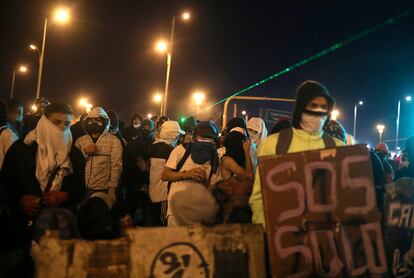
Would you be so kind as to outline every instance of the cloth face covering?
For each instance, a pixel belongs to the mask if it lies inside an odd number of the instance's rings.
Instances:
[[[73,173],[72,165],[68,155],[71,149],[72,141],[72,136],[69,128],[67,128],[63,131],[53,124],[43,115],[37,125],[36,129],[29,133],[24,142],[29,145],[36,141],[38,145],[36,159],[36,168],[35,175],[43,192],[47,185],[49,179],[56,167],[60,167],[60,169],[57,173],[53,181],[50,191],[59,191],[63,180],[63,178],[69,174]]]
[[[200,139],[198,140],[193,142],[191,146],[191,157],[193,161],[197,164],[201,165],[207,162],[207,161],[211,160],[213,151],[215,151],[215,144],[209,139]]]
[[[104,123],[105,121],[103,117],[99,117],[95,118],[88,118],[87,121],[87,129],[88,133],[92,134],[101,133],[103,132],[105,128]]]
[[[328,111],[320,108],[316,108],[318,109],[309,110],[305,109],[302,115],[301,121],[300,124],[302,129],[310,133],[320,133],[322,130],[326,122],[328,117]]]

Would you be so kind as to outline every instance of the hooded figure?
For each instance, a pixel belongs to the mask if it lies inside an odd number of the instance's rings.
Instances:
[[[24,141],[20,140],[13,144],[6,155],[0,175],[0,185],[2,212],[2,219],[0,235],[0,253],[3,254],[8,249],[20,248],[31,243],[33,236],[32,224],[41,212],[53,208],[63,208],[75,211],[78,203],[84,198],[85,192],[84,174],[85,166],[85,161],[80,151],[72,145],[72,137],[69,129],[72,113],[70,106],[62,103],[51,103],[46,109],[38,122],[37,127],[28,134]]]
[[[180,135],[185,135],[184,131],[180,129],[179,123],[175,121],[166,121],[161,127],[159,136],[150,148],[150,163],[149,190],[149,194],[152,204],[151,208],[153,223],[158,223],[158,225],[162,225],[165,221],[166,213],[166,207],[168,182],[163,181],[161,178],[166,163],[172,151],[176,146]]]
[[[335,101],[325,86],[315,81],[306,81],[298,87],[296,94],[296,98],[295,105],[292,117],[292,126],[297,129],[302,129],[306,131],[313,132],[321,132],[326,123],[329,121],[331,113],[333,110],[335,105]],[[316,108],[306,108],[309,103],[318,97],[322,97],[326,100],[326,104],[324,108],[320,107]]]
[[[91,197],[97,196],[103,199],[110,209],[115,201],[115,192],[120,180],[120,176],[122,171],[122,145],[120,141],[115,135],[108,133],[110,125],[110,121],[104,109],[100,107],[96,107],[83,119],[83,125],[86,135],[79,138],[76,142],[76,147],[80,149],[86,159],[85,178],[87,189]]]
[[[123,130],[122,134],[123,134],[125,140],[129,143],[135,140],[140,137],[141,129],[140,130],[142,120],[143,120],[142,116],[138,114],[134,114],[131,119],[131,125]]]
[[[268,134],[265,123],[261,118],[256,117],[252,117],[247,123],[248,132],[250,137],[257,147],[258,147],[260,143],[264,141],[267,137]]]
[[[244,135],[247,139],[250,139],[249,132],[246,123],[245,119],[240,117],[236,117],[231,119],[230,119],[228,123],[227,124],[226,133],[228,134],[233,131],[237,131]],[[250,156],[252,161],[253,167],[253,169],[256,169],[257,163],[258,165],[257,154],[257,149],[256,144],[252,141],[250,145]],[[221,159],[226,152],[226,150],[225,146],[224,146],[219,149],[218,150],[219,158]]]
[[[306,81],[298,87],[296,94],[296,101],[292,117],[292,128],[283,129],[281,132],[269,136],[261,145],[258,151],[258,157],[273,155],[282,155],[286,153],[299,152],[344,145],[343,142],[324,133],[323,128],[329,120],[335,101],[323,85],[315,81]],[[264,224],[264,218],[263,205],[259,168],[256,172],[253,191],[249,201],[253,213],[252,222]]]

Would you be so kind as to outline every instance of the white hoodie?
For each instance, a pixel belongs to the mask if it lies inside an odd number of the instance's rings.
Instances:
[[[105,129],[96,142],[97,150],[96,154],[92,155],[85,154],[85,148],[94,142],[89,134],[88,134],[78,138],[75,144],[81,151],[86,159],[85,178],[86,185],[88,190],[108,190],[117,188],[119,183],[122,170],[122,145],[119,139],[114,135],[108,133],[108,131],[110,124],[109,118],[103,108],[99,107],[96,107],[85,117],[84,122],[89,118],[93,118],[102,116],[108,120],[108,123]]]

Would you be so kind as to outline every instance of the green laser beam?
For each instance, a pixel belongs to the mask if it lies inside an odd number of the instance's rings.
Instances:
[[[290,66],[285,68],[278,72],[269,76],[268,77],[234,93],[228,97],[224,98],[221,100],[203,109],[199,112],[207,110],[219,104],[224,102],[228,99],[235,96],[239,95],[263,84],[271,80],[281,76],[297,68],[307,64],[328,54],[354,42],[379,30],[385,27],[393,24],[397,21],[402,19],[410,15],[414,11],[414,7],[393,17],[387,19],[354,35],[342,41],[338,42],[319,52],[294,64]],[[194,113],[184,118],[187,119],[188,117],[196,115],[198,113]]]

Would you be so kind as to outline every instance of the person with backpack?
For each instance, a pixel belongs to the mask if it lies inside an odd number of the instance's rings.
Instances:
[[[180,127],[178,122],[169,120],[163,123],[160,130],[159,136],[150,148],[150,165],[149,188],[149,195],[152,203],[151,208],[152,221],[154,225],[161,226],[165,221],[167,204],[168,182],[162,180],[161,177],[164,170],[166,162],[174,148],[176,147],[180,135],[184,135],[185,133]]]
[[[4,158],[8,150],[14,142],[18,140],[18,137],[8,125],[7,120],[8,112],[7,105],[4,101],[0,99],[0,170],[1,170]]]
[[[168,194],[168,199],[167,220],[168,226],[180,226],[206,223],[210,224],[214,223],[219,206],[209,189],[210,185],[215,183],[218,177],[218,168],[219,164],[217,151],[218,129],[212,122],[206,121],[198,124],[194,132],[194,140],[187,145],[179,145],[172,151],[166,163],[164,171],[162,175],[163,180],[171,183]]]
[[[324,133],[323,129],[325,125],[329,120],[335,104],[335,100],[330,94],[326,87],[315,81],[304,81],[297,89],[295,106],[292,117],[292,128],[285,128],[278,133],[270,135],[260,146],[258,152],[258,157],[273,155],[282,155],[289,153],[336,147],[344,145],[344,143]],[[252,220],[253,223],[265,224],[264,219],[263,203],[260,180],[260,166],[256,172],[253,191],[249,201],[253,213]]]

